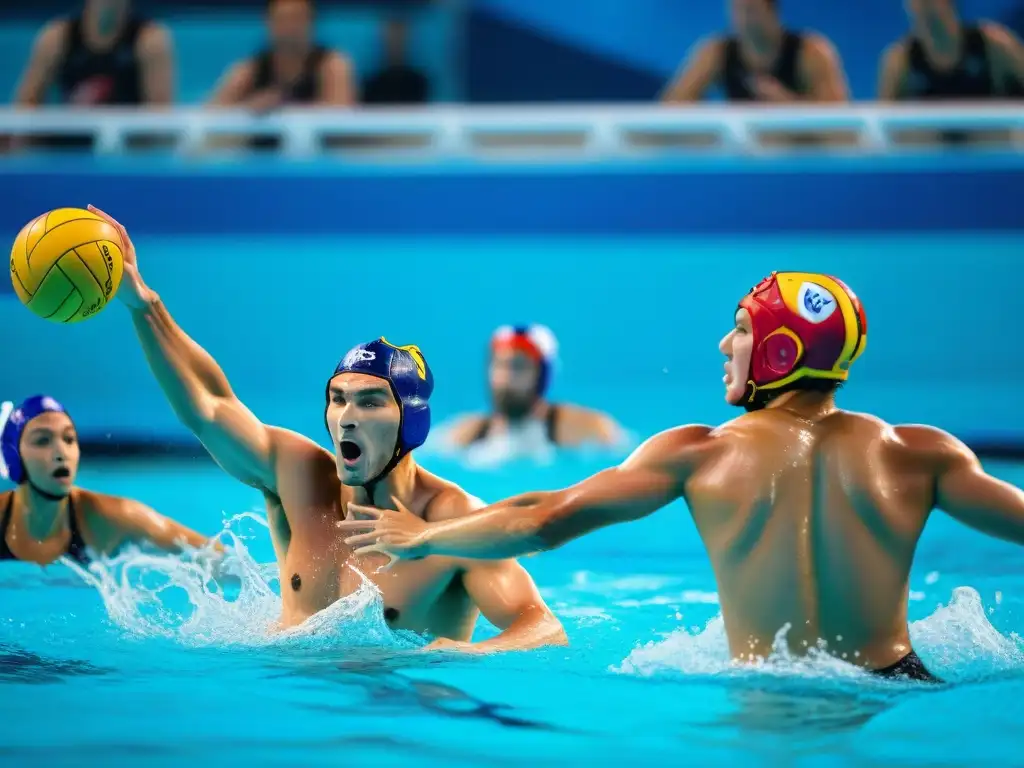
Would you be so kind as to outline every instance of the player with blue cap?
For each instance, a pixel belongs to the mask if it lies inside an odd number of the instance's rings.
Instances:
[[[413,345],[399,347],[391,344],[383,337],[351,349],[338,364],[327,388],[327,405],[324,416],[328,431],[337,441],[339,475],[345,484],[366,487],[370,496],[375,484],[393,470],[405,456],[425,443],[431,427],[429,401],[434,385],[433,376],[420,349]],[[389,434],[395,424],[364,418],[359,423],[331,418],[351,390],[346,390],[343,374],[356,374],[348,379],[359,381],[360,376],[372,379],[371,386],[360,389],[360,396],[369,401],[384,394],[372,386],[377,381],[386,383],[398,411],[397,433],[392,441]],[[386,432],[380,441],[367,440],[367,434],[377,437],[372,428]]]
[[[570,447],[585,444],[613,445],[623,441],[623,431],[610,416],[578,405],[550,401],[548,397],[558,360],[558,342],[553,332],[546,326],[538,324],[500,326],[492,335],[489,352],[488,371],[489,396],[492,404],[490,413],[467,416],[455,423],[448,436],[448,442],[457,447],[493,447],[510,450],[510,454],[527,454],[554,446]]]
[[[485,564],[450,558],[428,558],[392,569],[387,557],[370,553],[355,557],[339,527],[359,503],[392,506],[428,520],[457,517],[480,507],[482,502],[418,465],[413,454],[429,436],[434,379],[419,347],[394,345],[383,337],[354,347],[343,356],[328,381],[323,415],[334,453],[298,433],[263,423],[238,399],[218,363],[177,325],[158,295],[143,282],[129,234],[110,217],[124,244],[125,277],[117,297],[128,307],[139,341],[156,379],[182,423],[192,431],[223,470],[264,494],[269,527],[280,571],[282,606],[280,627],[295,626],[359,589],[367,579],[378,587],[388,627],[434,636],[433,648],[471,649],[475,652],[527,649],[566,641],[562,627],[544,603],[528,573],[514,559]],[[476,619],[481,613],[501,631],[497,636],[469,645]]]
[[[46,565],[64,556],[80,564],[87,564],[93,554],[111,554],[126,542],[149,543],[168,551],[176,551],[182,543],[198,548],[207,544],[207,538],[164,517],[137,501],[95,493],[75,486],[80,456],[77,431],[64,406],[50,395],[35,395],[16,406],[6,401],[0,408],[0,476],[16,484],[16,490],[0,492],[0,560],[21,560]]]

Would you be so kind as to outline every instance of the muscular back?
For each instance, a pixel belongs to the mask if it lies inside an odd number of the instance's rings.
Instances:
[[[935,500],[934,459],[912,428],[897,429],[869,416],[837,411],[811,422],[783,409],[770,409],[741,417],[717,430],[715,456],[700,465],[687,482],[684,492],[716,573],[725,623],[733,657],[768,656],[775,636],[786,625],[788,647],[797,654],[825,640],[830,653],[873,667],[890,665],[910,651],[906,619],[908,578],[915,548]]]

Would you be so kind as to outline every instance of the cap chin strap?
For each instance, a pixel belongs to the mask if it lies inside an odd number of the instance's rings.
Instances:
[[[366,491],[372,505],[374,499],[374,493],[378,484],[388,476],[397,466],[407,453],[402,451],[401,448],[397,448],[393,457],[377,475],[361,484],[361,487]]]
[[[59,502],[64,500],[68,497],[68,493],[57,495],[45,491],[35,484],[28,476],[27,471],[25,474],[26,481],[35,493],[47,500],[53,502]]]

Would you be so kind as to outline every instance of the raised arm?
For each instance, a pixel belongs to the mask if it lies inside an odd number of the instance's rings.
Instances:
[[[117,228],[121,236],[125,258],[124,279],[118,295],[128,307],[143,351],[154,375],[179,419],[201,442],[217,463],[228,473],[245,484],[276,495],[275,458],[276,431],[261,423],[235,396],[224,374],[213,359],[178,327],[157,294],[148,288],[139,275],[134,249],[124,227],[105,214],[90,206],[90,210],[104,217]]]
[[[503,501],[461,518],[431,525],[401,509],[397,512],[349,505],[351,512],[371,519],[345,521],[339,525],[347,531],[368,531],[347,540],[360,551],[381,551],[396,557],[420,557],[433,554],[482,559],[503,559],[555,548],[598,528],[645,517],[681,496],[688,477],[700,461],[709,440],[710,428],[701,426],[687,426],[664,432],[645,442],[622,465],[601,472],[563,491],[528,494]]]
[[[988,474],[972,451],[956,438],[936,430],[935,438],[937,452],[935,486],[935,506],[966,525],[987,535],[1024,545],[1024,492],[1017,488]]]

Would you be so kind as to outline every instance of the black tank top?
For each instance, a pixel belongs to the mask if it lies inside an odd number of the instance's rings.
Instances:
[[[71,535],[65,555],[81,565],[88,565],[89,559],[86,550],[86,545],[79,529],[72,499],[68,498],[68,523]],[[7,535],[13,510],[14,494],[10,492],[3,515],[0,519],[0,561],[9,560],[18,560],[17,556],[11,551],[7,543]]]
[[[991,63],[984,35],[978,27],[964,27],[961,57],[953,68],[946,70],[936,70],[928,60],[923,42],[916,38],[911,38],[908,49],[908,67],[904,86],[907,98],[923,100],[943,100],[984,99],[996,95]]]
[[[729,101],[754,101],[759,100],[749,86],[749,79],[756,74],[768,74],[775,78],[781,85],[795,93],[799,93],[803,90],[799,75],[800,54],[804,43],[804,36],[786,29],[778,55],[771,69],[766,72],[753,71],[746,64],[742,56],[739,39],[732,37],[727,39],[725,48],[722,85]]]
[[[137,105],[142,104],[141,69],[136,50],[138,37],[149,22],[131,15],[126,21],[120,34],[105,51],[96,51],[88,47],[84,39],[82,17],[76,17],[69,22],[63,58],[58,68],[57,80],[64,102],[91,105]]]
[[[559,406],[555,405],[550,405],[545,420],[545,434],[548,441],[553,444],[557,445],[557,424],[559,416]],[[493,421],[491,417],[487,417],[482,422],[476,434],[470,442],[473,444],[478,443],[486,439],[490,433],[493,425]]]
[[[284,101],[289,104],[308,104],[316,101],[319,90],[319,74],[323,59],[328,53],[328,49],[322,46],[315,46],[308,53],[300,74],[284,91]],[[273,53],[265,49],[254,57],[255,68],[252,92],[257,93],[278,84],[276,78],[273,65]]]

